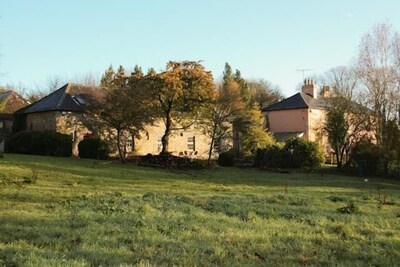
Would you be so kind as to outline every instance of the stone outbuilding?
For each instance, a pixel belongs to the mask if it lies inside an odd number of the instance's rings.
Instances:
[[[4,139],[11,135],[14,119],[13,113],[18,110],[30,104],[28,101],[15,92],[10,90],[2,90],[0,87],[0,135],[2,140],[0,140],[0,154],[4,149]]]

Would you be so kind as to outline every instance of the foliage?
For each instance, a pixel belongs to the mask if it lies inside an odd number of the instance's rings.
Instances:
[[[367,265],[396,266],[400,257],[400,245],[397,239],[400,229],[399,222],[400,180],[372,179],[368,182],[356,177],[307,173],[272,173],[249,169],[225,168],[216,168],[193,172],[139,167],[133,164],[119,164],[115,162],[93,165],[93,160],[86,160],[7,154],[0,161],[0,187],[2,199],[0,203],[0,265],[9,266],[189,266],[215,265],[230,266],[296,266],[300,265],[321,266],[363,266]],[[362,212],[348,215],[336,211],[352,199]],[[380,209],[376,191],[380,186],[387,196],[387,201],[394,201],[397,205],[382,205]],[[32,169],[37,169],[39,176],[35,183],[23,184],[13,183],[33,174]],[[341,198],[346,202],[331,202],[329,196]]]
[[[227,152],[220,153],[218,159],[218,165],[226,167],[230,166],[234,166],[234,155],[232,151],[225,151]]]
[[[72,141],[71,136],[51,131],[38,132],[34,131],[23,131],[15,134],[7,141],[7,146],[6,148],[7,152],[16,153],[38,155],[55,156],[59,156],[66,157],[71,156],[72,152]]]
[[[255,161],[255,165],[258,167],[273,168],[311,168],[318,167],[322,164],[324,160],[323,153],[319,146],[315,142],[308,141],[302,138],[292,138],[287,140],[283,146],[273,145],[265,149],[261,149],[257,150]]]
[[[337,165],[340,169],[344,163],[345,165],[349,161],[343,162],[346,154],[348,159],[356,145],[362,142],[368,141],[373,137],[374,127],[374,118],[371,113],[371,111],[359,104],[352,101],[352,100],[340,95],[336,95],[327,100],[328,105],[326,122],[323,130],[328,134],[328,139],[331,146],[335,152]]]
[[[78,144],[79,156],[81,158],[98,159],[102,160],[107,159],[109,151],[107,145],[102,139],[98,138],[86,138],[82,141]]]
[[[126,76],[124,68],[120,66],[116,74],[111,66],[110,66],[103,76],[101,82],[104,89],[105,95],[103,102],[92,109],[94,120],[100,119],[100,122],[112,130],[115,130],[117,135],[116,139],[120,160],[125,161],[125,155],[121,146],[121,139],[128,132],[132,137],[134,142],[134,137],[140,137],[140,133],[145,132],[145,126],[154,122],[155,118],[155,100],[151,97],[151,93],[148,87],[148,77],[143,75],[140,67],[136,66],[134,72],[130,75]]]
[[[289,151],[290,153],[290,158],[293,163],[289,163],[289,166],[292,165],[292,167],[298,167],[302,168],[307,167],[319,167],[324,161],[323,153],[317,143],[310,141],[308,141],[303,138],[291,138],[285,142],[284,150]]]
[[[214,87],[213,80],[211,72],[207,71],[199,62],[191,61],[187,61],[177,62],[171,61],[167,64],[165,72],[157,73],[153,70],[148,73],[148,85],[153,96],[157,102],[156,110],[158,117],[162,119],[165,125],[165,132],[161,139],[162,145],[161,153],[165,153],[169,152],[169,137],[174,131],[188,128],[194,124],[205,105],[212,98]]]
[[[380,162],[381,164],[382,156],[382,152],[380,148],[376,145],[371,143],[365,142],[361,143],[359,143],[354,149],[352,154],[351,155],[351,160],[353,164],[353,165],[357,167],[361,160],[366,162],[366,171],[367,171],[366,175],[375,175],[379,174]]]
[[[210,142],[208,160],[208,164],[210,164],[212,152],[216,143],[220,143],[225,138],[232,135],[232,125],[234,118],[241,114],[244,108],[244,104],[242,100],[240,90],[238,84],[233,81],[221,86],[214,92],[213,97],[206,105],[206,107],[202,113],[202,120],[199,121],[204,134],[211,138]]]
[[[262,149],[267,147],[271,145],[275,142],[271,134],[262,128],[263,118],[259,107],[256,105],[249,109],[248,108],[247,114],[242,116],[240,123],[236,124],[237,128],[242,134],[241,142],[242,146],[242,151],[241,155],[247,158],[251,158],[255,156],[258,149]]]

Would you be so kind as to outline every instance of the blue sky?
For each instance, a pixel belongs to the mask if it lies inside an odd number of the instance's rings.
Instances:
[[[115,66],[122,65],[129,69],[137,64],[145,68],[163,69],[168,60],[202,60],[206,68],[212,71],[215,79],[220,79],[225,62],[240,70],[245,78],[263,78],[281,87],[283,93],[288,96],[294,93],[297,85],[302,79],[302,73],[295,70],[305,68],[314,70],[307,75],[319,74],[335,66],[347,64],[355,57],[360,39],[376,22],[392,23],[393,28],[400,31],[400,1],[396,0],[303,0],[282,0],[278,1],[256,0],[239,1],[233,0],[148,0],[144,1],[126,0],[57,0],[0,0],[0,85],[21,83],[32,88],[43,85],[53,75],[74,76],[90,72],[101,75],[111,63]]]

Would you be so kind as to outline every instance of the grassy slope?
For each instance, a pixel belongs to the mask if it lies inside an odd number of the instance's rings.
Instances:
[[[282,174],[226,168],[189,172],[141,168],[132,165],[71,159],[16,155],[6,155],[0,162],[0,265],[19,266],[46,266],[179,265],[184,266],[201,265],[336,265],[397,265],[400,261],[400,181],[371,179],[367,182],[359,178],[311,174]],[[340,214],[337,209],[346,205],[351,200],[361,209],[357,214]],[[20,182],[31,177],[37,177],[36,182],[31,184]],[[389,204],[381,205],[384,197]]]

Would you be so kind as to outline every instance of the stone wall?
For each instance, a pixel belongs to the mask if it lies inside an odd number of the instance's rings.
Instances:
[[[56,131],[56,122],[57,112],[51,111],[47,112],[33,113],[27,114],[26,121],[26,130],[31,131],[45,131],[47,130],[52,131]]]

